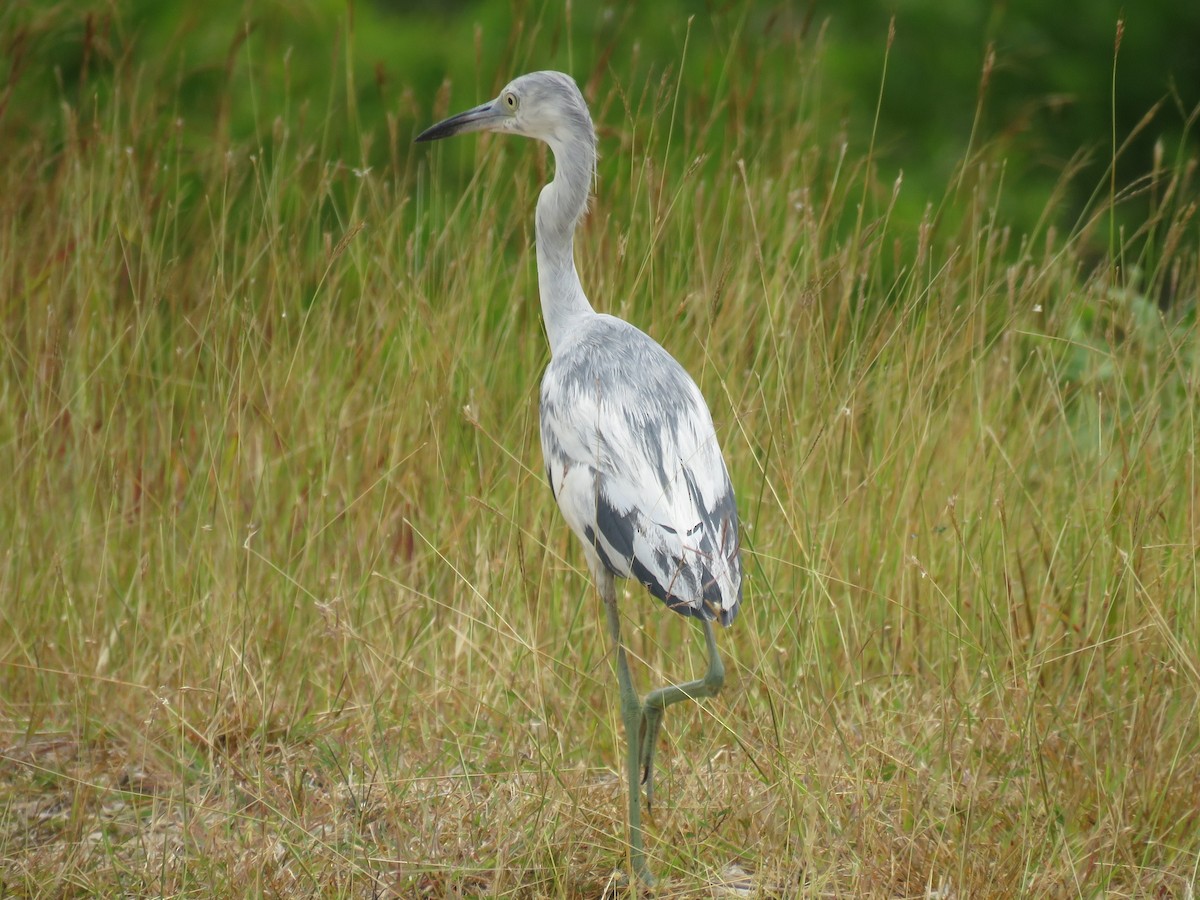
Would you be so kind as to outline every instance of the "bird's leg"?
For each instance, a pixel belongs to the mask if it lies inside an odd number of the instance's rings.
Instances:
[[[628,794],[628,812],[631,864],[637,879],[647,886],[654,885],[655,879],[646,861],[641,820],[639,778],[639,729],[643,708],[633,685],[626,654],[621,638],[619,618],[612,576],[606,573],[597,580],[606,610],[610,632],[615,645],[622,715],[627,744],[626,767]]]
[[[708,670],[703,678],[682,684],[664,687],[653,691],[647,695],[642,713],[640,758],[641,780],[645,787],[647,807],[653,804],[654,758],[658,735],[666,707],[687,699],[698,699],[716,696],[723,686],[725,673],[723,664],[718,653],[712,622],[703,619],[708,656]]]

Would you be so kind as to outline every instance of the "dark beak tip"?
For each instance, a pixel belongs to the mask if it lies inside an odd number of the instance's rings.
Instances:
[[[458,134],[489,130],[489,126],[496,120],[497,116],[489,102],[450,117],[427,128],[415,137],[414,142],[427,142],[452,137]]]
[[[432,141],[444,136],[438,133],[438,126],[435,125],[423,131],[414,138],[414,143],[420,143]]]

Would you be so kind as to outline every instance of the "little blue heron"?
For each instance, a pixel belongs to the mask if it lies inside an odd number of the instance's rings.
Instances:
[[[686,370],[648,335],[621,319],[596,313],[583,292],[573,258],[574,232],[586,209],[596,162],[596,137],[587,105],[573,78],[547,70],[517,77],[493,100],[440,122],[415,138],[426,142],[478,130],[539,138],[550,146],[555,160],[555,176],[540,192],[536,210],[536,252],[541,307],[552,356],[540,388],[541,440],[547,478],[568,525],[581,541],[591,574],[602,599],[614,645],[627,752],[629,851],[633,871],[644,884],[655,882],[645,856],[638,782],[644,783],[648,805],[652,803],[655,747],[665,708],[680,701],[716,696],[724,683],[724,667],[718,654],[712,621],[730,626],[740,606],[742,577],[737,514],[733,491],[706,402]],[[635,691],[621,637],[614,578],[635,578],[672,610],[701,620],[707,645],[708,669],[701,679],[652,691],[642,703]]]

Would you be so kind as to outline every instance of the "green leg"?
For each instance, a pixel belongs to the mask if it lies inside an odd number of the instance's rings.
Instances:
[[[625,650],[621,640],[619,619],[612,576],[597,579],[606,610],[610,632],[615,645],[622,715],[627,742],[626,771],[628,785],[628,813],[630,845],[630,860],[636,878],[647,886],[653,886],[656,880],[646,861],[640,808],[639,771],[640,752],[639,733],[643,711],[642,705],[633,686]]]
[[[703,678],[687,683],[660,688],[647,695],[641,718],[641,744],[640,757],[641,779],[645,787],[648,808],[653,802],[654,754],[665,708],[687,699],[699,699],[717,696],[723,685],[725,675],[724,666],[718,654],[712,622],[703,619],[708,656],[708,670]]]

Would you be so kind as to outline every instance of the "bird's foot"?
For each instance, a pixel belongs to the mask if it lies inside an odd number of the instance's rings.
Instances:
[[[601,895],[606,900],[615,900],[632,896],[637,897],[642,895],[643,891],[652,891],[660,885],[657,878],[651,871],[643,859],[639,867],[635,862],[632,880],[629,870],[624,868],[613,871],[608,878]]]

